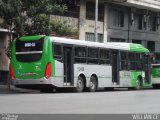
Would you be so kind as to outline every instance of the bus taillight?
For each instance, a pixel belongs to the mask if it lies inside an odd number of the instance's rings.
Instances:
[[[47,63],[45,73],[45,78],[49,79],[47,78],[51,77],[51,71],[52,73],[51,67],[51,63],[49,63],[51,62]]]
[[[11,79],[14,80],[15,78],[14,69],[10,63],[10,71]]]

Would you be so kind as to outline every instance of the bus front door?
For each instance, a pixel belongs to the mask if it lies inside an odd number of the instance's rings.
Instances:
[[[150,76],[151,70],[151,63],[150,59],[148,55],[144,55],[144,59],[143,57],[144,61],[143,59],[143,65],[145,73],[145,83],[146,83],[150,84],[151,82],[151,74]]]
[[[74,74],[73,69],[73,52],[72,47],[65,46],[63,47],[63,51],[64,55],[63,53],[64,68],[64,86],[72,86],[73,84],[73,72]]]
[[[118,65],[119,67],[118,60],[119,62],[118,57],[119,59],[118,55],[119,57],[118,51],[113,51],[112,53],[111,51],[111,56],[112,70],[112,82],[114,85],[118,85],[119,83],[119,68]]]

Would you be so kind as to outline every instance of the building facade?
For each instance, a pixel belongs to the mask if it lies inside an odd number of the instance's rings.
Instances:
[[[156,0],[110,0],[110,2],[107,2],[107,0],[103,0],[103,1],[99,0],[99,9],[98,30],[98,34],[103,36],[103,41],[101,42],[130,42],[143,44],[146,47],[151,51],[160,51],[160,26],[159,28],[160,22],[160,1]],[[94,33],[94,16],[92,19],[92,23],[90,20],[89,15],[94,14],[94,10],[90,9],[91,5],[90,1],[86,2],[85,0],[81,1],[80,14],[85,16],[84,21],[86,21],[86,26],[82,26],[79,30],[80,34],[80,39],[89,38],[87,37],[90,33]]]
[[[9,65],[10,61],[6,54],[6,50],[8,45],[8,35],[7,30],[4,26],[0,26],[0,84],[6,84],[7,80],[9,76],[8,77],[9,73]],[[1,22],[3,20],[1,19],[0,19]]]
[[[98,11],[98,21],[97,23],[98,41],[106,43],[107,42],[128,42],[139,43],[145,46],[146,47],[151,51],[160,51],[160,46],[159,48],[160,42],[160,0],[99,0]],[[94,41],[95,41],[94,33],[95,31],[95,0],[65,0],[66,4],[71,7],[69,7],[69,11],[74,11],[75,16],[71,16],[71,14],[66,14],[69,16],[65,16],[65,19],[69,19],[67,21],[72,25],[78,29],[79,33],[79,39],[83,40]],[[54,19],[54,15],[53,14],[52,19]],[[64,20],[64,15],[63,18]]]

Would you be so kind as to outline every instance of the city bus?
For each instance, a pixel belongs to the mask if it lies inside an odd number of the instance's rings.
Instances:
[[[43,92],[50,92],[54,89],[66,88],[70,88],[78,92],[89,91],[93,92],[99,89],[112,88],[116,88],[120,87],[140,89],[144,87],[152,87],[150,76],[150,60],[148,56],[149,50],[139,44],[127,43],[110,42],[104,43],[91,42],[82,40],[70,39],[57,37],[45,36],[37,35],[39,36],[24,36],[17,39],[13,42],[11,63],[10,66],[10,72],[13,84],[17,87],[21,88],[32,89],[37,89]]]
[[[152,70],[151,78],[152,84],[154,89],[155,88],[160,88],[160,52],[153,52],[155,53],[151,53],[151,72]]]

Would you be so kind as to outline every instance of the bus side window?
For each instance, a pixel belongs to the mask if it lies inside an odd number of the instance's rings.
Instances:
[[[56,60],[61,61],[62,59],[62,52],[61,45],[59,44],[52,44],[52,50],[53,56],[55,59]]]
[[[127,70],[127,52],[123,51],[124,52],[120,52],[121,60],[121,70]]]
[[[110,51],[105,49],[100,49],[100,61],[99,59],[100,64],[110,64]]]
[[[91,63],[98,64],[98,48],[88,48],[88,63]]]
[[[135,57],[136,63],[136,70],[142,70],[143,68],[143,63],[141,58],[141,54],[140,53],[136,53],[136,59]]]
[[[86,63],[86,47],[75,47],[75,62],[78,63]]]
[[[128,66],[130,70],[136,70],[135,63],[135,53],[128,53]]]

